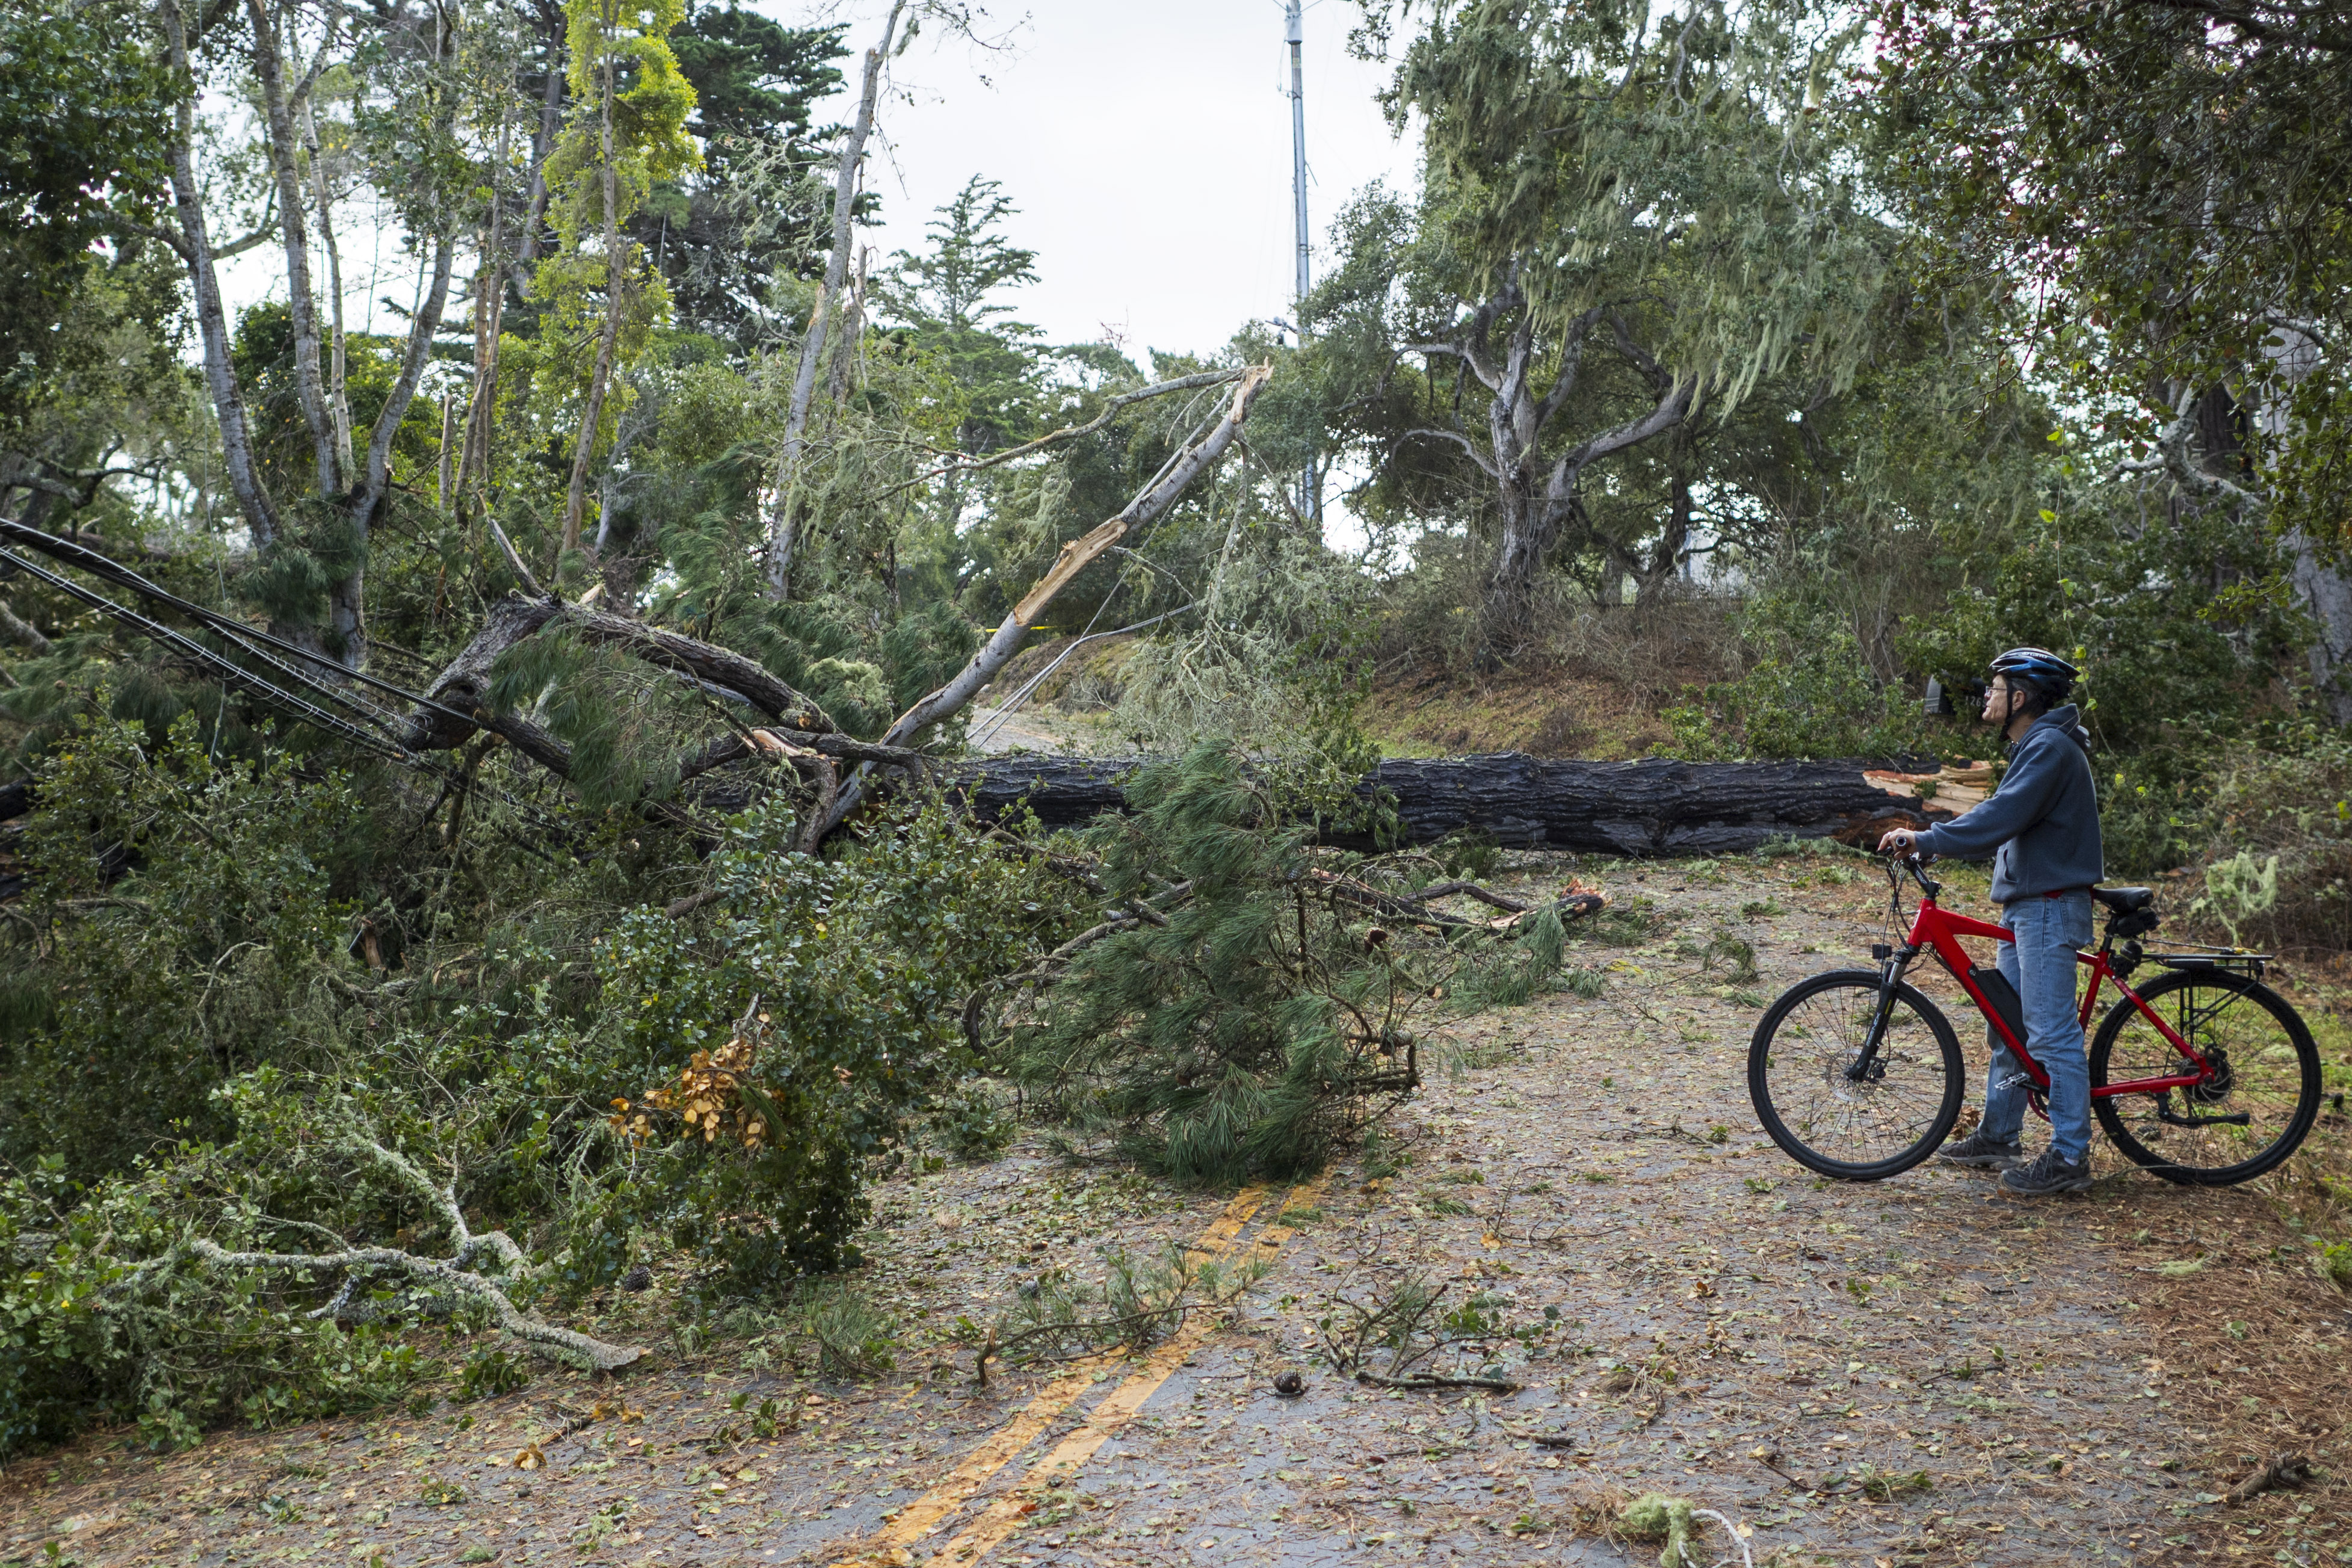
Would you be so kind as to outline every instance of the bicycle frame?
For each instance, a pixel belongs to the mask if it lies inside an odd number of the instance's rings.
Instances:
[[[2004,1041],[2036,1089],[2046,1095],[2050,1086],[2049,1076],[1970,974],[1970,956],[1958,939],[1969,936],[2012,942],[2014,935],[2004,927],[1955,914],[1939,907],[1935,900],[1939,888],[1913,865],[1906,868],[1924,893],[1906,942],[1890,958],[1878,1018],[1874,1018],[1864,1060],[1873,1058],[1895,987],[1908,964],[1923,952],[1930,952],[1960,985],[2000,1040]],[[2091,970],[2091,981],[2080,1002],[2078,1022],[2087,1031],[2103,983],[2110,982],[2195,1069],[2169,1075],[2138,1079],[2092,1088],[2095,1100],[2130,1094],[2152,1094],[2206,1082],[2212,1075],[2209,1062],[2134,991],[2110,963],[2106,942],[2093,952],[2077,952],[2077,962]]]

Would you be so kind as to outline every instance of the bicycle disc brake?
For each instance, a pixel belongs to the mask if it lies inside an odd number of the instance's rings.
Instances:
[[[2224,1047],[2217,1046],[2208,1048],[2204,1053],[2210,1075],[2202,1081],[2184,1087],[2184,1098],[2200,1104],[2214,1104],[2224,1100],[2234,1089],[2234,1074]]]

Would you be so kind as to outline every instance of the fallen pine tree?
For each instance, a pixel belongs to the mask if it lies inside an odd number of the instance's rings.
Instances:
[[[1776,838],[1838,837],[1854,843],[1893,826],[1923,826],[1928,818],[1916,799],[1864,779],[1863,763],[1847,762],[1692,763],[1655,759],[1614,763],[1549,760],[1507,752],[1455,758],[1384,761],[1359,787],[1368,800],[1377,792],[1389,797],[1405,844],[1428,844],[1456,834],[1477,834],[1500,846],[1641,857],[1710,855],[1745,851]],[[991,760],[955,770],[956,789],[974,814],[990,820],[1026,809],[1048,828],[1075,827],[1128,808],[1127,789],[1139,764],[1131,760],[1064,756],[1016,756]],[[1370,834],[1343,831],[1321,835],[1327,843],[1369,848]]]

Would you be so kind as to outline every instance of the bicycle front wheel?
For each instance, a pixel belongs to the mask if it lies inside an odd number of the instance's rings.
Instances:
[[[2305,1022],[2284,1000],[2261,983],[2226,970],[2197,968],[2168,972],[2138,992],[2141,998],[2215,1070],[2210,1081],[2162,1091],[2094,1098],[2094,1110],[2108,1138],[2132,1160],[2158,1176],[2185,1184],[2226,1186],[2271,1171],[2296,1150],[2315,1122],[2321,1093],[2321,1072],[2315,1046]],[[2109,1010],[2094,1040],[2088,1060],[2093,1089],[2192,1071],[2189,1063],[2127,997]]]
[[[1843,971],[1817,974],[1790,988],[1769,1006],[1752,1037],[1748,1074],[1752,1101],[1763,1127],[1783,1151],[1806,1168],[1840,1179],[1877,1181],[1917,1165],[1943,1143],[1958,1116],[1964,1087],[1961,1050],[1948,1021],[1929,999],[1907,984],[1897,985],[1877,1050],[1866,1064],[1860,1058],[1880,1000],[1882,978],[1875,971]]]

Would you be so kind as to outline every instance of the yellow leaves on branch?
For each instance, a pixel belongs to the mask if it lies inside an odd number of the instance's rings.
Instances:
[[[698,1050],[671,1084],[647,1091],[636,1105],[624,1098],[614,1098],[608,1123],[619,1133],[642,1146],[656,1133],[656,1119],[677,1116],[686,1134],[714,1145],[722,1137],[755,1153],[771,1135],[763,1094],[746,1085],[755,1063],[758,1046],[748,1034],[740,1033],[717,1051]]]

